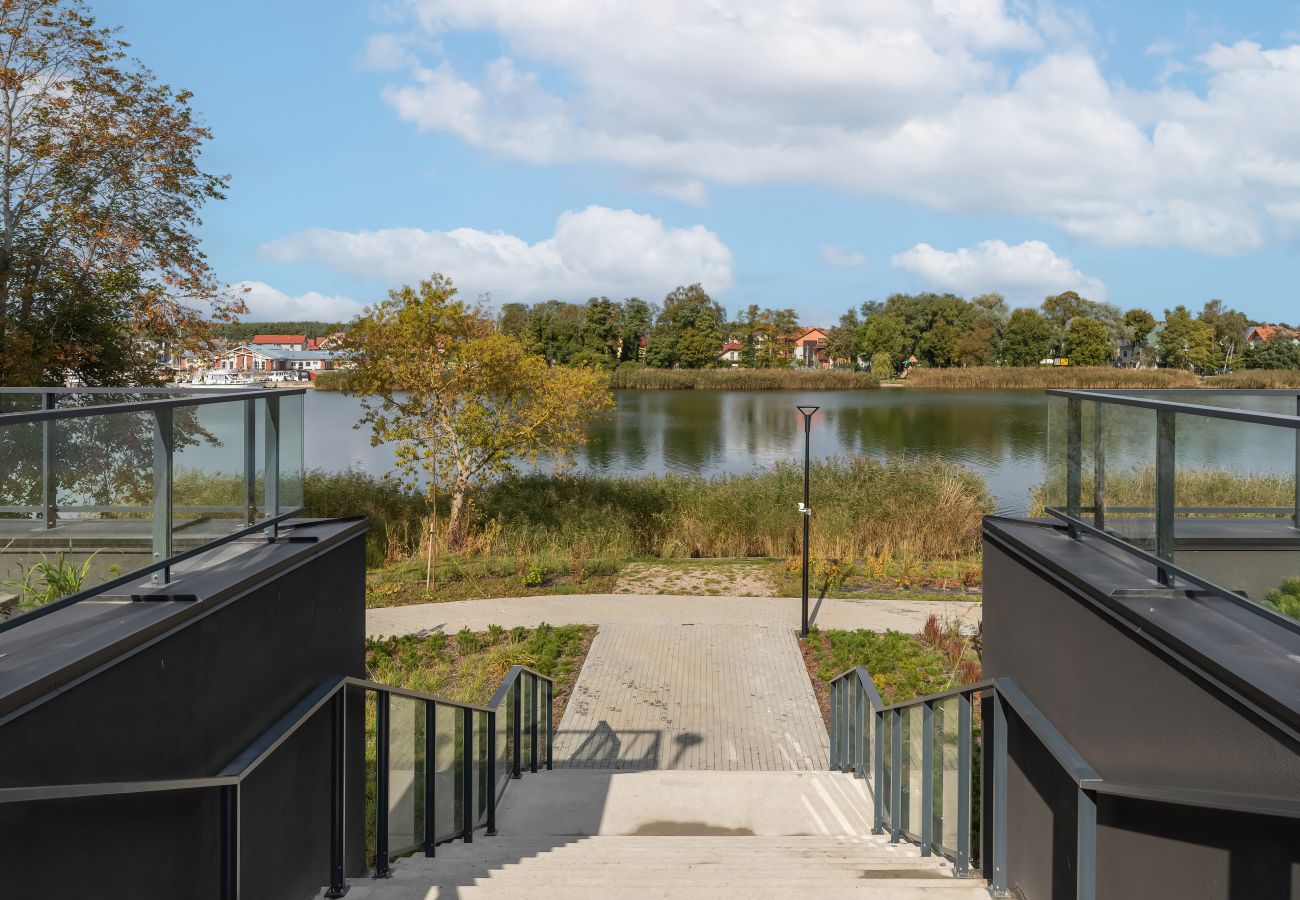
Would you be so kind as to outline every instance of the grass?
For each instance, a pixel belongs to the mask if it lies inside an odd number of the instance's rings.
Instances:
[[[623,365],[612,373],[611,387],[615,389],[671,390],[679,389],[740,390],[838,390],[871,389],[879,387],[879,381],[867,373],[844,370],[801,370],[785,368],[759,369],[665,369]]]
[[[1294,477],[1274,474],[1245,474],[1219,469],[1180,469],[1176,476],[1176,504],[1180,507],[1239,507],[1292,508],[1295,502]],[[1144,507],[1153,509],[1155,501],[1155,466],[1143,466],[1133,469],[1106,473],[1104,493],[1107,507]],[[1064,476],[1052,481],[1051,486],[1041,485],[1031,490],[1028,514],[1032,517],[1043,517],[1048,499],[1055,506],[1064,506]],[[1081,496],[1091,501],[1093,486],[1091,472],[1084,472]],[[1107,513],[1113,517],[1134,516],[1151,516],[1151,512],[1139,513]],[[1204,514],[1221,516],[1227,513]]]
[[[1243,370],[1235,372],[1208,377],[1204,380],[1204,386],[1210,388],[1229,388],[1251,390],[1285,389],[1300,388],[1300,370]]]
[[[319,373],[311,382],[312,387],[317,390],[330,391],[344,391],[349,389],[352,378],[352,370],[330,370]]]
[[[580,593],[612,593],[621,561],[615,560],[584,560],[578,571],[574,571],[569,561],[553,558],[526,558],[482,556],[468,557],[452,557],[441,554],[430,590],[426,590],[426,560],[416,557],[394,561],[370,572],[367,578],[367,607],[381,607],[493,597],[510,597]]]
[[[969,390],[976,389],[1004,390],[1009,389],[1078,388],[1143,389],[1197,387],[1201,380],[1192,372],[1168,369],[1125,369],[1110,367],[995,367],[981,367],[912,369],[906,383],[912,388]]]
[[[1290,578],[1284,580],[1280,588],[1270,590],[1265,596],[1263,602],[1279,612],[1296,620],[1300,620],[1300,578]]]
[[[814,627],[801,645],[807,669],[824,716],[829,724],[829,681],[844,671],[859,665],[866,667],[884,703],[888,705],[979,681],[982,676],[980,656],[980,637],[963,634],[954,622],[944,622],[932,614],[920,634],[910,635],[893,630],[882,633],[866,630],[821,630]]]
[[[904,596],[908,599],[979,600],[982,580],[982,563],[978,556],[972,555],[964,558],[932,560],[881,554],[848,561],[814,558],[810,563],[810,593],[819,597],[858,599]],[[785,561],[777,581],[777,595],[796,596],[802,591],[801,557],[791,557]]]
[[[595,626],[581,625],[554,626],[543,624],[533,629],[490,626],[485,632],[462,631],[452,636],[441,632],[422,637],[406,636],[366,640],[366,665],[369,678],[377,682],[436,695],[447,699],[479,705],[487,704],[512,665],[525,665],[555,680],[554,697],[556,704],[554,723],[556,727],[596,630]]]

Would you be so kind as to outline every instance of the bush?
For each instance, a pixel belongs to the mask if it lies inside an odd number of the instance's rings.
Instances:
[[[886,352],[878,352],[871,357],[871,373],[872,377],[882,381],[893,378],[895,374],[895,367],[891,355]]]
[[[1271,590],[1265,596],[1264,603],[1281,613],[1294,619],[1300,620],[1300,577],[1285,579],[1280,588]]]

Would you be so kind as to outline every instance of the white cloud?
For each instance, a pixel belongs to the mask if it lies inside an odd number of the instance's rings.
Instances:
[[[315,229],[298,232],[262,245],[260,255],[273,261],[319,263],[347,273],[381,277],[393,284],[412,282],[438,272],[448,275],[465,294],[491,293],[497,301],[534,300],[551,297],[580,298],[596,295],[657,297],[680,285],[698,282],[711,292],[723,291],[733,284],[731,252],[718,235],[702,226],[671,228],[657,218],[632,211],[592,206],[560,215],[552,237],[531,244],[515,235],[464,228],[447,231],[400,228],[355,232]]]
[[[889,0],[853,5],[834,0],[662,0],[656,3],[585,3],[548,0],[407,0],[426,38],[485,30],[499,35],[507,52],[480,73],[464,73],[436,57],[412,64],[383,93],[398,115],[424,130],[445,132],[498,155],[539,164],[598,162],[625,165],[638,180],[701,203],[708,184],[820,184],[964,213],[1032,215],[1097,243],[1184,246],[1215,254],[1243,253],[1267,243],[1279,226],[1266,204],[1300,200],[1300,118],[1277,113],[1300,103],[1300,45],[1271,50],[1251,42],[1212,47],[1185,63],[1169,54],[1161,75],[1146,89],[1131,88],[1107,76],[1085,46],[1090,26],[1049,4],[1031,16],[1030,5],[1001,0]],[[1206,86],[1200,91],[1174,89],[1163,82],[1185,65],[1196,67]],[[1156,41],[1152,54],[1174,49]]]
[[[868,261],[867,255],[861,252],[850,251],[841,246],[835,245],[823,245],[820,249],[820,255],[823,262],[833,267],[844,269],[853,269],[863,267]]]
[[[975,246],[948,252],[922,242],[892,257],[892,265],[916,274],[930,288],[967,294],[1000,292],[1013,303],[1037,304],[1047,295],[1073,290],[1093,300],[1106,301],[1108,292],[1099,279],[1085,275],[1067,259],[1059,256],[1043,241],[1028,241],[1011,246],[1000,240],[987,240]]]
[[[233,291],[242,292],[242,297],[248,308],[248,313],[241,318],[250,321],[297,321],[301,320],[330,321],[349,321],[363,310],[363,304],[345,297],[324,295],[316,292],[309,292],[298,295],[289,295],[261,281],[246,280],[233,285]]]

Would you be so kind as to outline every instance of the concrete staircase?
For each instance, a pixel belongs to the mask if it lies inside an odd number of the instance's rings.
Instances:
[[[418,855],[396,861],[391,879],[353,879],[349,897],[358,900],[430,900],[490,898],[532,900],[573,900],[577,898],[711,898],[773,900],[802,896],[825,898],[988,898],[982,879],[954,879],[950,862],[939,857],[922,858],[917,847],[870,833],[865,782],[834,773],[754,772],[655,772],[607,773],[556,770],[512,784],[499,812],[500,834],[492,838],[479,833],[472,844],[455,842],[438,846],[435,859]]]

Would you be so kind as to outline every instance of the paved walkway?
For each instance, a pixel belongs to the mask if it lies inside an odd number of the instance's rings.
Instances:
[[[556,766],[599,769],[784,770],[825,771],[828,767],[827,736],[793,631],[787,628],[744,625],[602,625],[589,652],[554,742]]]
[[[800,616],[799,598],[599,594],[576,594],[432,603],[367,610],[367,635],[373,637],[441,631],[455,632],[464,627],[481,631],[492,625],[532,627],[543,622],[553,624],[638,625],[754,625],[797,630]],[[981,618],[981,604],[967,601],[828,600],[813,603],[815,624],[823,628],[919,631],[929,615],[959,619],[967,630],[973,630]]]

